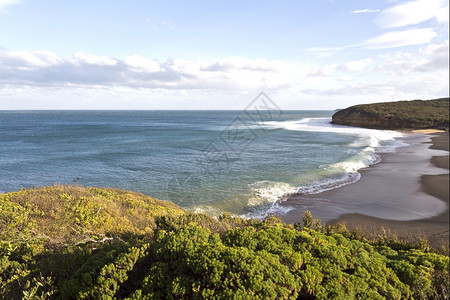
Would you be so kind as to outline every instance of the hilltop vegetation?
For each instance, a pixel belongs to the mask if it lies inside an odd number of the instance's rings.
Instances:
[[[448,131],[449,125],[449,98],[443,98],[441,99],[430,100],[424,101],[420,100],[379,103],[360,105],[356,105],[339,111],[334,114],[332,118],[332,123],[337,124],[379,129],[425,129],[432,128],[446,130]]]
[[[0,235],[1,240],[43,238],[55,244],[68,244],[85,240],[93,240],[106,237],[121,237],[129,235],[140,236],[151,234],[156,226],[155,218],[164,215],[176,216],[186,214],[181,208],[170,202],[158,200],[138,193],[116,189],[103,189],[92,187],[84,188],[78,186],[60,185],[36,189],[27,189],[0,195],[1,210]]]
[[[246,220],[225,214],[216,219],[206,215],[188,213],[172,204],[131,192],[113,189],[85,188],[70,186],[57,186],[22,191],[0,195],[0,299],[221,299],[225,298],[276,299],[449,299],[449,257],[430,248],[424,243],[413,245],[385,237],[370,241],[355,232],[350,232],[341,225],[331,227],[322,225],[307,212],[303,219],[303,224],[287,225],[274,217],[264,221]]]

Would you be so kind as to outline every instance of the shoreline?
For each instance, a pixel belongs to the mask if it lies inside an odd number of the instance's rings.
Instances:
[[[305,210],[309,210],[315,218],[321,219],[330,225],[344,222],[349,230],[358,229],[369,237],[386,233],[396,235],[400,240],[416,241],[420,238],[425,239],[434,247],[449,246],[449,171],[449,137],[448,132],[416,132],[403,138],[411,145],[399,149],[394,153],[380,154],[381,163],[360,170],[361,178],[358,182],[332,190],[313,195],[296,195],[281,204],[295,207],[292,211],[281,217],[286,223],[293,223],[300,222]]]

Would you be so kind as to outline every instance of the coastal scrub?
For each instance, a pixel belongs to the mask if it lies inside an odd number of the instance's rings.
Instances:
[[[370,241],[341,225],[332,227],[323,225],[309,214],[304,215],[303,224],[288,225],[273,217],[264,221],[246,220],[226,214],[216,219],[207,215],[188,213],[172,204],[135,193],[114,189],[84,188],[76,186],[56,186],[20,191],[0,195],[0,299],[218,299],[235,297],[257,299],[449,299],[449,257],[423,245],[416,245],[386,240]]]

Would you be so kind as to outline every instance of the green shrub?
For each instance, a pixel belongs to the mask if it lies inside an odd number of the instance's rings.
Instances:
[[[387,235],[371,242],[358,232],[350,232],[342,225],[325,227],[308,213],[303,217],[303,225],[286,225],[279,219],[272,217],[264,221],[246,220],[225,214],[216,219],[208,215],[188,213],[178,210],[170,204],[160,204],[139,194],[118,190],[62,186],[22,191],[1,195],[0,222],[2,228],[0,244],[0,299],[216,299],[220,298],[275,299],[449,299],[449,256],[438,254],[425,244],[405,243]],[[98,205],[105,208],[103,216],[108,224],[96,224]],[[152,220],[131,220],[135,213],[142,212],[141,207]],[[70,226],[78,232],[67,235],[71,228],[39,228],[44,224]],[[54,211],[44,209],[54,202]],[[108,227],[108,233],[115,233],[108,236],[103,230]],[[144,228],[153,223],[151,231]],[[30,236],[34,232],[39,232],[38,236]],[[24,230],[20,233],[15,226]]]

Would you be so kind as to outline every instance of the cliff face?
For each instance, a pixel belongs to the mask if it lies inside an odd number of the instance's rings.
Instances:
[[[339,111],[332,116],[332,124],[346,125],[366,128],[377,129],[386,129],[391,130],[398,129],[415,128],[414,124],[405,120],[395,119],[381,116],[362,111],[353,108],[350,108]]]
[[[332,117],[332,124],[346,125],[366,128],[395,130],[400,129],[419,129],[432,128],[448,130],[449,126],[449,97],[440,99],[424,101],[420,100],[379,103],[353,106],[336,112]]]

